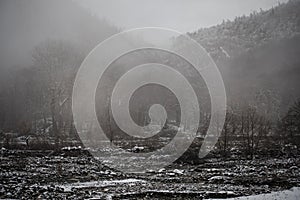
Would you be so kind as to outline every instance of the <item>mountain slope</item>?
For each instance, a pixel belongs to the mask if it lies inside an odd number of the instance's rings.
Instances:
[[[197,41],[207,49],[215,60],[218,61],[223,58],[235,56],[239,55],[241,53],[276,40],[291,38],[296,35],[300,34],[300,0],[292,0],[285,4],[279,4],[278,6],[266,11],[254,12],[249,16],[236,17],[235,21],[228,21],[216,26],[209,28],[200,29],[197,31],[192,33],[188,33],[188,35]]]
[[[274,92],[278,97],[281,102],[283,111],[298,98],[300,97],[300,57],[300,0],[292,0],[285,4],[280,5],[267,11],[255,12],[249,16],[238,17],[233,21],[223,22],[222,24],[209,28],[201,29],[193,33],[187,34],[200,43],[210,54],[217,64],[223,76],[229,99],[237,99],[241,97],[245,99],[250,99],[253,94],[251,91],[257,91],[261,90]]]

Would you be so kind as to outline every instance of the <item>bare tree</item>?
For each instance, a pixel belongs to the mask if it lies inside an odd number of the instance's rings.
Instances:
[[[297,145],[298,147],[300,143],[300,133],[299,135],[300,129],[300,100],[295,103],[295,104],[291,106],[287,113],[280,121],[278,125],[278,132],[281,137],[281,140],[286,144],[288,143]]]
[[[238,126],[237,119],[238,121],[237,116],[235,112],[232,107],[228,108],[227,107],[226,117],[225,119],[223,128],[221,133],[221,137],[219,139],[219,143],[218,141],[219,148],[222,152],[223,156],[227,157],[228,156],[229,148],[237,131]]]
[[[40,98],[43,105],[40,109],[44,110],[44,104],[49,110],[49,114],[51,118],[52,126],[52,132],[55,137],[55,143],[58,148],[60,141],[67,135],[66,127],[71,127],[72,121],[72,117],[70,112],[72,83],[76,70],[80,63],[81,57],[74,45],[64,41],[52,40],[48,40],[36,47],[33,54],[34,67],[37,69],[39,77],[40,91],[38,98]]]

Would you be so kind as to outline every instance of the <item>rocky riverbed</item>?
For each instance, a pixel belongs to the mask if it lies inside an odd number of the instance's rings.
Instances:
[[[134,174],[125,174],[111,169],[97,161],[92,157],[85,153],[70,154],[63,152],[54,153],[50,151],[8,150],[2,149],[0,156],[0,198],[19,199],[134,199],[175,199],[228,198],[260,194],[286,190],[288,190],[294,187],[300,187],[300,160],[298,157],[288,158],[276,158],[248,160],[238,159],[207,159],[197,165],[183,164],[173,164],[156,172],[149,170],[144,173]]]

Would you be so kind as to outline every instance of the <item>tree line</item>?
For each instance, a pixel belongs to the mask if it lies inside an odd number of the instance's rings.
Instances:
[[[8,146],[13,139],[20,136],[31,137],[31,140],[41,141],[53,143],[57,148],[67,144],[63,143],[79,140],[75,129],[71,110],[72,100],[71,98],[73,82],[77,71],[84,57],[84,53],[81,52],[79,47],[67,41],[55,40],[48,40],[43,42],[35,48],[32,54],[33,66],[8,73],[6,78],[7,82],[1,86],[0,99],[1,103],[0,122],[0,126],[2,142],[2,146]],[[221,136],[217,145],[219,152],[223,155],[227,155],[234,151],[242,151],[248,156],[253,158],[255,154],[265,149],[271,149],[275,147],[281,148],[287,145],[291,145],[298,148],[299,144],[300,114],[300,100],[291,106],[287,113],[283,114],[279,111],[280,98],[274,92],[267,90],[257,90],[247,97],[247,99],[230,97],[224,126],[220,127],[216,124],[216,130]],[[203,134],[210,118],[209,114],[201,113],[201,117],[204,118],[199,125],[199,133]],[[135,110],[137,118],[145,113],[144,109],[141,114],[138,108]],[[176,112],[173,112],[172,118],[177,120]],[[88,126],[86,131],[92,131],[92,122],[89,128]],[[143,115],[140,120],[145,121],[145,117]],[[112,130],[111,124],[107,124],[110,130]]]

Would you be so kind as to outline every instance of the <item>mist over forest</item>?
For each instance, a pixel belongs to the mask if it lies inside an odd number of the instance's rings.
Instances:
[[[224,21],[220,24],[209,28],[203,28],[187,34],[202,45],[213,58],[222,74],[225,82],[228,98],[233,101],[240,98],[247,98],[262,90],[267,91],[278,98],[280,114],[284,114],[292,104],[296,102],[299,96],[299,91],[297,87],[299,83],[298,57],[299,49],[299,16],[298,11],[299,1],[292,1],[287,4],[281,4],[269,10],[254,11],[250,16],[239,16],[232,21]],[[28,114],[32,116],[32,112],[25,102],[30,100],[30,84],[37,85],[30,79],[35,78],[34,74],[42,67],[35,57],[39,48],[51,48],[70,48],[73,53],[65,52],[71,57],[75,54],[77,60],[74,68],[75,72],[87,54],[100,42],[112,35],[122,30],[105,19],[101,19],[87,9],[72,1],[38,1],[30,0],[25,2],[21,1],[4,1],[1,5],[1,23],[2,27],[0,40],[1,48],[1,98],[2,104],[1,129],[9,130],[16,130],[16,125],[28,119]]]

